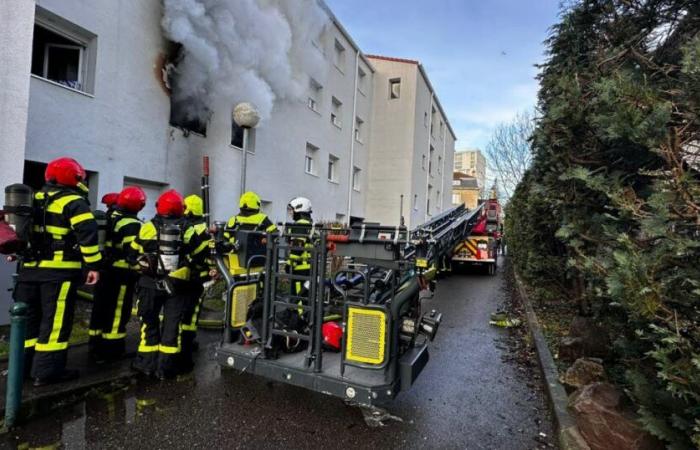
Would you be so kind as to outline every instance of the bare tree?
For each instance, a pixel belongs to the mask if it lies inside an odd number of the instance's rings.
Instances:
[[[517,114],[512,121],[499,124],[495,129],[485,151],[489,170],[492,176],[497,179],[499,188],[508,200],[531,163],[532,155],[530,141],[535,125],[533,112],[524,111]]]

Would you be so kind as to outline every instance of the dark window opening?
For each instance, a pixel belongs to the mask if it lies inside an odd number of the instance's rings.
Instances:
[[[232,121],[232,132],[231,145],[242,149],[243,145],[244,129],[238,125],[235,121]]]
[[[399,78],[389,79],[389,98],[392,99],[396,99],[400,98],[400,91],[401,79]]]
[[[191,117],[187,112],[186,106],[190,104],[190,102],[178,102],[172,101],[172,95],[171,98],[171,102],[170,125],[182,129],[186,136],[191,132],[202,136],[206,136],[207,127],[207,123],[196,117]]]
[[[82,44],[35,24],[34,31],[31,73],[44,78],[77,90],[84,90],[83,72],[85,48]]]

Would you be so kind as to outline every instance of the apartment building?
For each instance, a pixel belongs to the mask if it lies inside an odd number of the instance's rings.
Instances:
[[[1,97],[0,179],[5,185],[21,181],[38,189],[42,185],[45,163],[65,154],[79,160],[88,172],[91,203],[97,207],[103,194],[120,190],[126,185],[139,185],[147,192],[149,201],[141,216],[153,216],[155,199],[164,190],[174,188],[186,194],[200,192],[202,156],[210,156],[211,215],[223,221],[238,210],[242,160],[242,131],[232,120],[233,105],[218,106],[203,125],[175,120],[167,73],[175,45],[163,36],[163,3],[154,1],[100,0],[98,6],[86,8],[82,0],[24,0],[6,5],[0,18],[0,73]],[[450,204],[452,158],[455,136],[420,63],[366,57],[326,5],[318,1],[330,20],[323,33],[311,43],[325,65],[321,77],[310,76],[304,93],[296,99],[276,102],[270,115],[251,131],[247,157],[246,189],[260,193],[264,211],[277,221],[285,220],[287,201],[300,195],[311,198],[317,220],[347,222],[354,218],[398,224],[400,194],[404,195],[406,224],[417,225]],[[0,263],[0,279],[8,281],[11,266]]]
[[[477,207],[481,198],[481,189],[476,178],[465,174],[461,172],[454,172],[452,184],[452,204],[456,206],[464,204],[467,209],[473,209]]]
[[[461,150],[457,150],[454,157],[454,171],[459,172],[476,178],[481,191],[485,193],[486,183],[486,159],[480,149],[463,149]]]
[[[418,61],[378,56],[368,56],[375,69],[373,115],[371,126],[372,140],[372,150],[369,157],[369,176],[366,213],[369,219],[390,224],[398,223],[401,215],[409,228],[422,223],[433,215],[451,207],[453,158],[456,137],[423,67]]]

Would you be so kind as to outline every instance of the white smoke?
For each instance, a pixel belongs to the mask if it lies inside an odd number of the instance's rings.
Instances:
[[[173,105],[177,105],[177,113],[190,120],[206,121],[210,111],[232,107],[242,101],[251,102],[257,107],[263,120],[269,117],[276,101],[301,99],[309,84],[309,76],[318,80],[324,76],[323,54],[311,42],[317,40],[331,21],[316,0],[164,0],[164,13],[162,24],[167,38],[183,45],[172,85]]]

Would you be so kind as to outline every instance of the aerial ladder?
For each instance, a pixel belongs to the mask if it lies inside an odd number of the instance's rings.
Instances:
[[[215,238],[211,248],[213,258],[226,281],[224,328],[222,341],[216,348],[216,359],[222,366],[370,406],[383,402],[410,388],[429,360],[428,345],[436,336],[442,317],[436,310],[425,310],[423,300],[436,288],[435,277],[450,264],[453,249],[468,236],[482,213],[483,205],[471,212],[462,205],[444,212],[411,231],[403,226],[385,226],[373,223],[361,223],[346,227],[319,225],[279,224],[280,232],[271,234],[226,230],[223,223],[215,223]],[[310,264],[308,274],[293,273],[286,263],[291,252],[304,252]],[[224,231],[234,233],[236,245],[233,250],[224,238]],[[339,342],[333,345],[325,331],[329,328],[337,331]],[[299,283],[304,286],[303,292],[295,292],[290,286]],[[287,319],[294,316],[297,326],[291,326]],[[234,260],[240,265],[233,270],[231,265]],[[230,258],[231,251],[236,253],[236,258]]]

